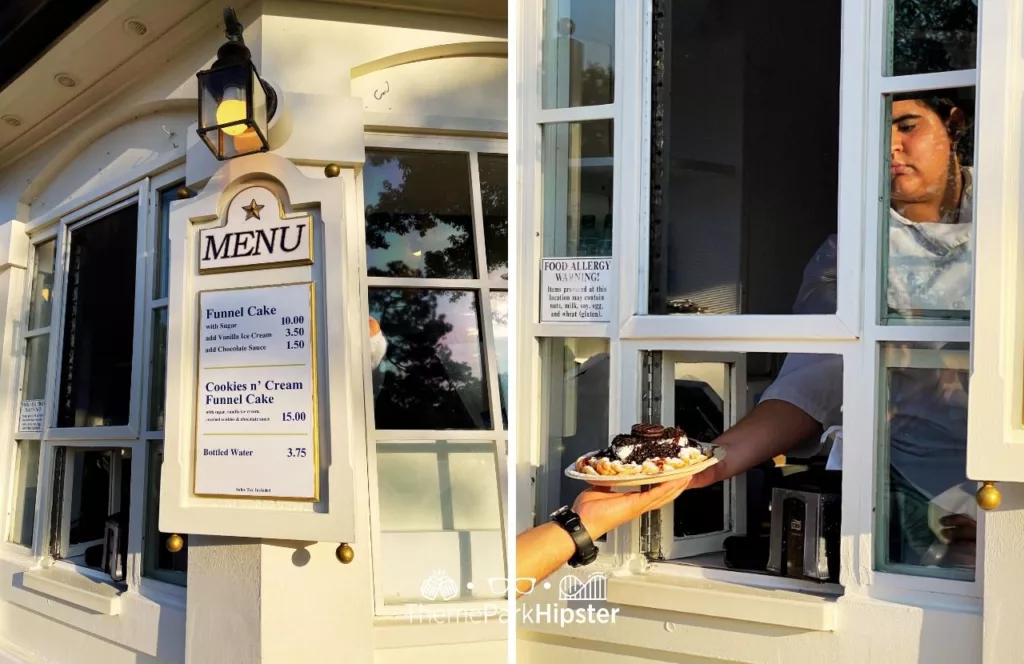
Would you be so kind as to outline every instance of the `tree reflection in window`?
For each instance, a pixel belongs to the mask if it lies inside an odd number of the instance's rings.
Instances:
[[[892,0],[891,74],[896,76],[971,69],[976,67],[978,0]]]
[[[363,175],[364,187],[368,275],[382,277],[428,278],[472,278],[476,277],[472,207],[472,189],[468,153],[368,151]]]
[[[374,379],[379,387],[375,401],[375,425],[376,429],[427,430],[462,429],[484,429],[492,427],[486,382],[483,378],[483,350],[477,293],[473,291],[370,287],[369,292],[370,315],[377,320],[388,343],[386,358],[375,371]]]

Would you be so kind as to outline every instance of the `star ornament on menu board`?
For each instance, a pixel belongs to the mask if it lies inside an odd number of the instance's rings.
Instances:
[[[251,269],[288,267],[313,264],[312,216],[305,214],[286,216],[280,202],[273,192],[262,186],[253,186],[240,191],[229,204],[224,225],[199,232],[199,273],[204,274]]]

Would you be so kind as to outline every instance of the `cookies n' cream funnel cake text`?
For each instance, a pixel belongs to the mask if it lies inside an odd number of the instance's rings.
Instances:
[[[577,472],[589,475],[611,476],[652,475],[688,467],[707,460],[711,454],[691,443],[684,432],[678,428],[668,428],[653,424],[637,424],[632,427],[631,434],[616,435],[609,447],[579,458],[574,466]]]

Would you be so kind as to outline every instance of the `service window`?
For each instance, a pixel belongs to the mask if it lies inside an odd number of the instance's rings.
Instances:
[[[613,538],[602,549],[611,565],[640,555],[653,571],[784,587],[801,587],[828,594],[871,585],[962,595],[978,595],[976,539],[980,521],[966,467],[974,195],[975,129],[977,4],[972,1],[888,0],[868,12],[857,3],[655,0],[644,22],[621,2],[581,15],[576,4],[547,0],[544,15],[542,85],[528,132],[540,149],[535,166],[543,194],[525,209],[542,211],[538,246],[529,248],[527,269],[538,270],[543,256],[608,255],[583,248],[589,226],[580,210],[606,204],[613,214],[614,283],[620,325],[548,324],[539,318],[538,287],[523,299],[539,358],[540,412],[524,414],[525,431],[539,431],[539,450],[524,450],[536,464],[535,522],[585,488],[561,475],[567,465],[640,421],[681,427],[694,439],[724,446],[728,454],[701,485]],[[624,20],[644,34],[644,87],[616,78],[613,99],[582,111],[569,83],[574,74],[585,91],[601,64],[588,56],[600,20],[616,45],[637,46],[620,22]],[[642,149],[633,159],[636,136],[613,137],[610,128],[644,122]],[[550,79],[569,86],[569,93],[547,97]],[[613,186],[603,191],[597,168],[608,168]],[[607,122],[603,132],[587,134],[586,124]],[[841,557],[869,555],[845,566]]]
[[[187,543],[178,551],[167,550],[168,534],[157,531],[160,466],[163,446],[168,284],[168,225],[170,201],[177,198],[180,174],[169,173],[112,195],[62,219],[33,238],[32,275],[24,316],[22,380],[16,436],[15,480],[7,540],[33,554],[50,558],[108,583],[137,585],[141,576],[184,586],[187,568]]]

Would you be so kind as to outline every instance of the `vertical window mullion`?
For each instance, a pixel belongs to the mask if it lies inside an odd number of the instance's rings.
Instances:
[[[502,431],[505,423],[502,417],[501,396],[498,374],[498,367],[493,326],[493,315],[488,284],[488,270],[485,246],[482,196],[478,154],[473,150],[470,154],[470,170],[472,185],[472,206],[474,221],[474,241],[480,288],[479,292],[480,318],[480,327],[484,340],[484,367],[489,396],[489,406],[491,410],[491,430]]]

